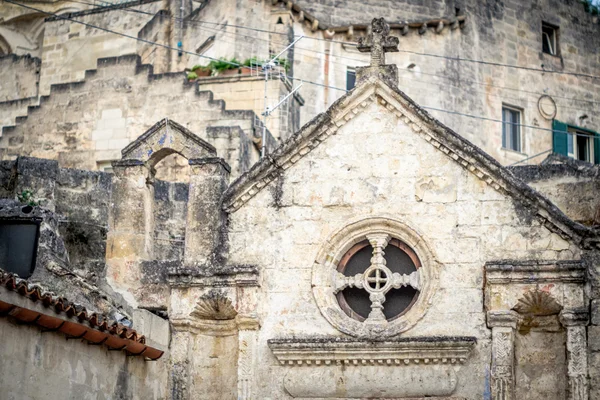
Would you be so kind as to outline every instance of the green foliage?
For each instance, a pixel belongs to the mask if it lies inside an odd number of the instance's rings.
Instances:
[[[34,207],[39,205],[39,203],[34,200],[33,192],[30,190],[25,189],[27,190],[23,190],[20,194],[17,194],[17,198],[19,202]]]
[[[187,75],[187,79],[189,80],[193,80],[198,78],[198,75],[194,72],[189,72]]]
[[[244,66],[251,67],[261,67],[264,62],[264,61],[259,59],[256,57],[251,57],[253,58],[246,59],[243,64]]]
[[[237,59],[233,58],[229,60],[228,60],[224,58],[220,58],[219,60],[215,60],[211,61],[208,65],[213,72],[213,73],[218,72],[219,72],[231,69],[235,69],[240,68],[237,66],[241,64]]]
[[[287,73],[289,71],[290,65],[288,60],[284,58],[277,58],[275,61],[276,64],[284,68]]]
[[[593,15],[600,15],[600,2],[597,0],[581,0],[579,1],[583,4],[586,11],[587,12]]]
[[[194,72],[198,70],[201,71],[211,71],[211,67],[209,65],[205,66],[199,65],[194,65],[191,69],[191,71],[195,71]]]

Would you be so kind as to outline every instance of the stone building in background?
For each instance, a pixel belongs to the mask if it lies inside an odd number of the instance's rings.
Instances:
[[[0,311],[5,318],[0,319],[0,386],[6,399],[120,398],[125,399],[401,399],[586,400],[600,397],[600,281],[600,237],[597,198],[575,203],[574,195],[588,196],[598,186],[598,167],[554,155],[542,165],[508,168],[430,115],[397,87],[398,66],[384,61],[399,45],[383,19],[374,19],[371,32],[357,46],[371,57],[368,65],[357,69],[356,86],[235,180],[230,155],[172,119],[163,119],[122,149],[120,159],[112,163],[113,173],[64,168],[57,161],[23,156],[0,162]],[[175,153],[189,165],[189,184],[157,180],[157,165]]]
[[[514,163],[538,164],[552,152],[593,163],[599,160],[597,111],[600,69],[597,51],[600,39],[599,18],[578,1],[553,1],[485,2],[474,0],[392,1],[318,1],[232,0],[183,2],[144,0],[114,4],[77,0],[44,2],[4,3],[0,28],[0,80],[0,118],[3,128],[0,149],[5,160],[21,155],[58,159],[61,166],[103,170],[120,157],[119,150],[160,119],[171,118],[215,145],[227,160],[226,152],[243,152],[234,141],[254,141],[248,152],[250,164],[257,160],[262,138],[262,115],[265,105],[265,83],[259,65],[302,35],[306,36],[281,57],[286,60],[269,76],[266,105],[275,105],[302,79],[305,85],[267,119],[268,136],[280,142],[325,109],[354,85],[356,68],[368,64],[368,56],[356,50],[356,42],[367,33],[371,17],[387,15],[393,34],[400,37],[400,51],[389,57],[399,68],[398,86],[437,118],[507,166]],[[224,71],[187,83],[184,70],[221,58],[249,64],[255,67]],[[159,176],[167,178],[187,169],[183,160],[167,159],[158,170]],[[213,135],[206,128],[227,125],[233,133]],[[246,171],[232,166],[234,177]]]

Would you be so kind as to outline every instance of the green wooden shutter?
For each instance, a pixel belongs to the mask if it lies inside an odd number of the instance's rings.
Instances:
[[[593,137],[594,143],[594,163],[596,164],[600,164],[600,135],[599,133],[595,133]]]
[[[568,136],[567,132],[568,128],[567,124],[564,123],[557,120],[553,120],[553,152],[560,155],[568,156]]]

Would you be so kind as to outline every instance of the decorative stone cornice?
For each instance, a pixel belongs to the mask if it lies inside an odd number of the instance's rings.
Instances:
[[[394,366],[414,364],[424,365],[433,364],[464,364],[476,343],[475,337],[416,337],[385,341],[372,341],[338,338],[273,339],[268,340],[268,345],[281,365],[313,365],[318,366],[341,365],[368,366],[372,365],[383,366]]]
[[[235,286],[237,287],[260,286],[259,279],[259,270],[254,266],[229,266],[216,268],[211,266],[197,267],[193,267],[177,266],[169,268],[167,280],[171,287],[222,287]]]
[[[486,280],[487,284],[530,283],[584,283],[586,278],[586,267],[582,261],[515,261],[505,260],[486,263],[485,270]]]
[[[502,327],[516,329],[518,324],[521,317],[517,312],[510,310],[500,310],[498,311],[488,311],[487,316],[487,324],[489,328]]]
[[[559,319],[562,325],[566,327],[573,326],[587,326],[589,323],[589,311],[584,308],[580,308],[576,309],[572,309],[564,310],[559,314]]]
[[[260,323],[256,316],[248,315],[238,315],[232,319],[209,319],[187,318],[172,318],[170,321],[175,330],[180,331],[211,336],[229,336],[237,334],[239,330],[258,330],[260,327]]]
[[[499,192],[514,199],[529,209],[540,221],[540,223],[566,240],[570,240],[581,246],[594,246],[597,242],[583,239],[600,237],[600,231],[585,226],[571,220],[551,202],[512,174],[489,155],[432,117],[405,94],[398,89],[395,83],[374,76],[361,80],[354,89],[339,99],[324,113],[317,116],[291,137],[270,155],[259,162],[248,172],[239,177],[224,194],[223,208],[227,213],[235,212],[281,174],[313,150],[371,104],[377,102],[428,142],[479,179]]]
[[[352,40],[356,31],[367,31],[370,24],[351,24],[333,27],[334,26],[328,26],[295,2],[286,0],[270,0],[274,6],[280,3],[284,4],[287,10],[294,16],[298,22],[305,22],[313,32],[318,30],[322,30],[326,38],[332,39],[335,34],[345,33],[348,39]],[[391,29],[398,30],[402,36],[407,35],[410,29],[418,30],[419,35],[425,34],[430,27],[437,34],[441,33],[446,26],[453,30],[464,27],[466,20],[466,15],[461,15],[453,18],[434,18],[425,20],[413,21],[402,21],[390,24]]]

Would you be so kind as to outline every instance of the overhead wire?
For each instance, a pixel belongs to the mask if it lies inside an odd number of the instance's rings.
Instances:
[[[430,57],[447,59],[454,61],[474,63],[478,64],[516,69],[546,73],[596,79],[600,79],[600,76],[582,73],[558,71],[554,70],[532,67],[522,66],[497,62],[454,56],[449,56],[430,53],[399,49],[399,52]],[[279,32],[261,29],[229,24],[230,26],[242,29],[246,29],[259,32],[283,35],[287,35],[287,34]],[[356,46],[358,44],[354,42],[337,41],[328,39],[324,39],[305,36],[307,39],[324,41],[333,43],[337,43]],[[223,23],[212,22],[200,20],[194,22],[220,25]],[[293,35],[297,37],[301,35]]]
[[[182,48],[178,48],[134,36],[121,32],[116,31],[106,28],[73,19],[68,18],[46,11],[10,0],[5,0],[6,2],[38,12],[59,18],[59,19],[66,20],[109,33],[114,34],[152,45],[187,54],[215,61],[223,62],[238,67],[243,67],[243,65],[232,61],[223,60],[189,51]],[[346,92],[346,89],[342,89],[335,87],[304,79],[291,76],[285,75],[286,78],[318,86],[330,88]]]
[[[483,86],[493,87],[501,89],[527,93],[538,96],[547,95],[555,98],[594,104],[600,104],[600,101],[572,98],[544,92],[543,93],[485,83],[473,80],[463,80],[459,79],[459,83],[465,82]],[[226,23],[211,22],[202,20],[184,20],[183,22],[194,25],[209,24],[226,27],[232,27],[254,31],[288,36],[288,34],[269,30],[254,28]],[[257,40],[276,43],[276,41],[243,34],[220,29],[203,27],[198,29],[226,35],[232,35],[238,37],[245,37],[253,41]],[[326,42],[343,44],[356,46],[356,43],[316,38],[308,36],[303,36],[307,39],[318,39]],[[339,55],[331,54],[332,58],[344,59],[361,63],[366,63],[369,61]],[[454,80],[454,78],[444,75],[430,73],[419,71],[420,74],[438,77],[443,79]],[[404,50],[399,51],[420,55],[428,55],[456,60],[456,58],[445,56],[435,55]],[[307,51],[322,54],[326,53],[317,50],[295,46],[293,51]],[[125,6],[124,10],[153,16],[156,14],[140,10],[133,9]],[[534,70],[542,72],[550,72],[552,71],[525,67],[520,68],[525,69]],[[72,0],[73,2],[90,5],[95,4],[76,0]],[[561,105],[562,108],[573,109],[578,109],[580,108]],[[175,21],[182,20],[172,15],[171,19]],[[330,62],[345,66],[346,64],[337,62],[332,60]],[[289,44],[289,42],[281,42],[277,44],[285,45]],[[461,88],[460,86],[452,85],[448,85],[452,87]],[[413,73],[409,68],[401,68]],[[103,3],[110,4],[116,4],[104,1]],[[495,62],[494,65],[504,65]],[[462,61],[475,61],[465,59]],[[436,83],[438,86],[443,84]],[[337,87],[336,90],[342,90]],[[297,37],[301,35],[293,35]],[[491,95],[499,97],[499,95]],[[327,88],[327,85],[322,86]],[[561,71],[554,71],[558,73]],[[516,68],[517,66],[511,66]]]
[[[4,0],[12,4],[48,15],[54,16],[60,19],[67,20],[109,33],[118,35],[139,41],[165,48],[170,50],[183,52],[183,53],[217,61],[222,61],[212,57],[203,55],[182,49],[170,46],[144,39],[135,37],[127,34],[73,19],[63,17],[59,15],[33,7],[16,2],[13,0]],[[496,119],[473,115],[426,106],[421,106],[422,108],[445,113],[467,117],[475,119],[506,124],[518,125],[522,127],[533,129],[567,134],[569,135],[590,137],[587,135],[566,131],[544,128],[516,123],[512,123]],[[303,82],[347,92],[346,89],[336,87],[317,83],[293,77],[287,77],[296,80],[302,80]],[[223,61],[234,66],[243,67],[240,64],[229,61]]]
[[[538,104],[538,100],[528,100],[524,98],[510,97],[508,96],[469,89],[463,86],[437,82],[419,80],[412,77],[409,81],[435,85],[441,87],[448,87],[455,88],[460,90],[469,91],[482,94],[488,96],[521,102],[526,102],[530,104]],[[437,76],[447,79],[451,79],[451,78],[439,75],[414,71],[409,68],[398,68],[402,73],[421,74]],[[256,40],[269,40],[240,35],[233,32],[223,31],[213,31],[214,28],[208,28],[211,33],[221,33],[225,35],[229,34],[232,35],[246,37]],[[561,105],[561,108],[568,109],[581,110],[581,107],[577,107]],[[294,49],[295,54],[299,50],[306,50],[321,53],[315,50],[305,49],[296,46]],[[331,60],[328,62],[346,67],[347,67],[347,64]],[[523,91],[513,89],[519,92],[529,93],[533,93],[537,95],[547,95],[544,93],[539,93]],[[219,41],[230,44],[236,44],[233,42],[221,39]],[[367,60],[350,59],[367,64]],[[422,88],[411,86],[402,86],[415,89],[422,90]],[[577,101],[592,102],[588,100],[579,100]],[[494,86],[492,85],[482,84],[486,86]],[[351,59],[346,57],[338,57],[342,58]],[[332,56],[332,58],[336,58],[338,56]],[[203,30],[207,28],[199,28]],[[284,45],[287,43],[282,43],[280,44]],[[408,78],[401,78],[402,79],[410,79]],[[300,52],[300,54],[306,54],[301,52]]]

